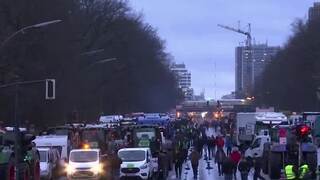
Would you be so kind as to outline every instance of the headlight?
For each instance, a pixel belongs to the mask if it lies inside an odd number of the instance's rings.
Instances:
[[[99,164],[91,168],[91,171],[96,174],[102,173],[103,171],[103,165],[99,163]]]
[[[69,174],[73,174],[75,172],[75,168],[72,166],[68,164],[66,165],[66,169],[65,169],[68,175]]]
[[[143,164],[145,165],[140,166],[140,169],[144,169],[148,168],[148,164]]]

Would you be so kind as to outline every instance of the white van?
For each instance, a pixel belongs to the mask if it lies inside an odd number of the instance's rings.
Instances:
[[[39,148],[52,148],[57,149],[60,154],[60,158],[64,160],[67,160],[68,158],[68,136],[64,135],[47,135],[43,136],[37,136],[35,140],[32,142],[36,143],[36,147]]]
[[[126,177],[136,177],[144,180],[151,179],[153,176],[155,172],[156,165],[152,158],[150,148],[126,148],[118,150],[118,154],[119,158],[123,161],[122,162],[120,169],[120,178],[122,179],[126,179]]]
[[[41,178],[50,179],[52,179],[54,176],[55,171],[58,165],[60,157],[56,149],[44,148],[38,148],[38,149],[40,156],[40,174]]]
[[[254,158],[258,157],[262,157],[264,149],[264,144],[266,143],[270,143],[271,141],[271,139],[269,135],[260,135],[256,136],[251,145],[245,152],[245,157],[250,157]]]
[[[77,178],[86,179],[100,179],[103,175],[103,166],[100,161],[100,150],[98,149],[75,149],[70,151],[69,162],[67,166],[66,167],[67,175],[68,179],[79,179]]]

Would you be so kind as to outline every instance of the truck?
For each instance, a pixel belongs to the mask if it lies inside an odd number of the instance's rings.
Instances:
[[[32,147],[32,143],[31,143],[34,138],[34,136],[26,132],[25,129],[20,128],[18,134],[18,138],[12,127],[7,127],[5,132],[0,132],[0,179],[16,179],[16,170],[18,169],[19,174],[19,179],[25,180],[29,179],[34,180],[40,180],[40,161],[39,163],[40,158],[36,148]],[[18,148],[19,155],[17,158],[15,155],[15,144],[20,144],[20,151]],[[18,158],[18,161],[15,159]]]
[[[234,137],[237,145],[250,145],[256,135],[270,134],[272,139],[273,138],[277,138],[276,137],[272,131],[272,127],[276,125],[283,124],[288,124],[287,118],[283,113],[279,112],[252,112],[248,113],[237,113],[236,117],[235,132],[234,131],[235,136]]]

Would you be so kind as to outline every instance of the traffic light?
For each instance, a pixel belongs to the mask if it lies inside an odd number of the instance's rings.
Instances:
[[[45,99],[47,100],[51,100],[55,99],[55,79],[46,79],[46,95]]]
[[[299,140],[302,140],[308,137],[308,136],[311,132],[311,128],[309,126],[305,125],[299,125],[298,127],[297,125],[296,132],[297,136]]]

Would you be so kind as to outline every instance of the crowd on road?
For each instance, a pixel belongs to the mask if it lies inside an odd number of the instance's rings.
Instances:
[[[226,180],[230,180],[237,179],[237,173],[240,174],[240,180],[248,180],[249,177],[253,177],[253,180],[261,179],[262,180],[266,179],[262,174],[262,159],[260,158],[245,157],[244,150],[233,142],[232,136],[224,133],[227,132],[223,130],[223,126],[219,125],[212,126],[211,124],[191,124],[183,128],[177,129],[174,139],[175,140],[174,161],[176,178],[181,180],[182,167],[183,163],[190,159],[194,177],[196,180],[199,174],[198,171],[199,160],[207,158],[214,161],[217,167],[219,176],[224,178]],[[309,175],[308,165],[304,164],[298,169],[288,161],[285,170],[284,179],[308,179]],[[209,128],[216,129],[215,133],[211,134],[206,133]],[[190,152],[188,156],[188,149],[192,149]]]

